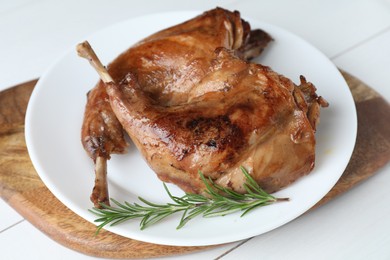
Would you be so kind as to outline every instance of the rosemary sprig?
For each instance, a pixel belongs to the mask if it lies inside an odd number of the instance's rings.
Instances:
[[[216,184],[210,178],[206,179],[200,171],[199,173],[202,180],[205,183],[208,196],[188,193],[181,197],[172,196],[165,183],[163,183],[166,192],[174,203],[158,204],[148,201],[141,197],[137,198],[144,204],[135,203],[131,204],[127,202],[121,203],[111,198],[111,200],[116,207],[101,204],[102,208],[95,208],[88,210],[99,217],[94,221],[100,223],[97,228],[96,234],[105,226],[109,224],[111,226],[133,219],[141,219],[140,224],[140,229],[142,230],[150,226],[175,213],[182,212],[182,216],[177,229],[181,228],[189,221],[199,215],[206,217],[224,216],[238,211],[242,211],[241,217],[256,208],[268,205],[280,201],[286,201],[290,199],[286,198],[276,198],[263,190],[249,174],[245,168],[241,166],[241,169],[246,178],[244,186],[247,193],[241,194]]]

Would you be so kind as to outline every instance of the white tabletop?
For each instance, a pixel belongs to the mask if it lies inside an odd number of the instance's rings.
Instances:
[[[250,17],[280,26],[306,39],[327,55],[338,67],[356,76],[369,85],[390,101],[390,0],[330,0],[306,0],[294,1],[288,0],[266,1],[253,0],[201,1],[153,1],[145,0],[134,2],[124,0],[110,1],[99,0],[89,1],[1,0],[0,8],[0,90],[39,77],[51,63],[72,45],[83,37],[108,25],[137,16],[164,11],[185,10],[206,10],[219,6],[232,10],[239,10],[243,16]],[[345,259],[390,259],[390,195],[389,191],[390,177],[390,165],[388,164],[372,177],[343,195],[323,206],[273,231],[248,240],[234,243],[206,251],[167,259]],[[96,259],[73,251],[58,244],[39,231],[3,201],[0,199],[0,243],[1,259]]]

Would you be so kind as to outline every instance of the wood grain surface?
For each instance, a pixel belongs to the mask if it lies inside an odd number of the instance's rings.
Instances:
[[[99,235],[95,236],[95,226],[81,218],[56,199],[39,178],[31,163],[26,147],[24,136],[24,120],[27,104],[32,91],[37,81],[34,80],[0,92],[0,196],[26,219],[48,236],[62,245],[85,254],[100,257],[129,259],[176,255],[207,249],[211,247],[181,247],[158,245],[143,242],[119,236],[104,230]],[[346,73],[342,72],[354,96],[358,115],[358,133],[356,146],[351,159],[343,175],[331,191],[319,202],[313,208],[320,206],[353,187],[373,174],[390,160],[390,106],[384,99],[366,85],[356,78]]]

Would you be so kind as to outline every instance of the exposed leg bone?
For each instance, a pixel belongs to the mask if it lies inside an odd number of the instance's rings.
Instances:
[[[96,158],[95,167],[95,184],[90,198],[92,202],[93,202],[95,207],[100,208],[101,208],[101,203],[108,205],[110,205],[109,200],[108,186],[107,177],[107,159],[103,157],[99,156]]]
[[[95,53],[88,41],[83,42],[77,45],[77,52],[79,56],[84,58],[88,60],[93,67],[97,72],[104,83],[114,83],[114,81]]]
[[[109,198],[107,176],[107,160],[109,157],[109,155],[93,154],[95,166],[95,184],[90,198],[96,208],[101,208],[101,202],[109,206]],[[87,59],[96,70],[104,83],[114,83],[111,77],[94,52],[88,42],[83,42],[78,45],[77,48],[78,55],[82,57]],[[98,145],[104,147],[104,144],[100,144]]]

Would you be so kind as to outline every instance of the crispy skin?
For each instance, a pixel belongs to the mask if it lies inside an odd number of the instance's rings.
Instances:
[[[220,8],[216,8],[188,21],[156,33],[143,40],[120,55],[108,66],[108,70],[115,82],[120,82],[128,73],[132,73],[147,94],[159,101],[161,105],[169,106],[186,102],[188,94],[204,76],[211,64],[213,57],[214,50],[219,47],[223,47],[236,51],[237,55],[245,59],[250,59],[259,55],[272,39],[268,34],[261,30],[251,30],[249,24],[240,18],[239,11],[231,12]],[[83,123],[81,137],[84,148],[95,162],[98,155],[107,160],[112,153],[125,153],[127,145],[123,133],[123,127],[117,120],[109,104],[104,82],[100,81],[89,93]],[[100,178],[96,176],[94,190],[90,198],[98,208],[100,200],[108,205],[108,194],[105,180],[101,184]]]
[[[108,84],[107,90],[114,113],[146,160],[161,180],[174,183],[187,192],[202,193],[205,187],[199,176],[198,170],[221,185],[244,193],[243,183],[245,179],[239,167],[243,165],[259,184],[268,192],[274,192],[290,184],[300,177],[309,173],[314,168],[315,152],[315,125],[312,125],[307,115],[315,103],[317,105],[323,100],[315,94],[315,87],[302,91],[309,84],[305,81],[298,87],[290,80],[264,66],[247,62],[234,56],[232,52],[224,48],[218,48],[209,66],[204,68],[201,80],[189,90],[185,102],[182,96],[171,95],[169,100],[157,98],[150,92],[144,90],[142,83],[134,74],[129,74],[121,84]]]
[[[84,119],[82,127],[82,143],[89,156],[95,161],[97,157],[102,157],[108,159],[112,153],[123,153],[126,151],[127,145],[122,127],[112,110],[110,105],[108,96],[104,88],[95,88],[87,94],[88,103],[87,103],[84,115]]]
[[[231,12],[220,8],[216,8],[186,22],[164,30],[150,36],[123,53],[108,66],[108,71],[115,82],[119,82],[130,72],[135,76],[143,90],[164,105],[173,105],[186,101],[188,92],[203,78],[213,58],[213,54],[216,48],[223,47],[231,50],[235,50],[240,57],[250,58],[258,56],[272,39],[268,34],[260,30],[251,31],[248,23],[241,19],[238,12]],[[99,82],[101,88],[104,84]]]
[[[248,59],[258,56],[272,39],[268,34],[261,30],[250,30],[249,24],[241,19],[238,12],[231,12],[220,8],[216,8],[188,21],[156,33],[143,40],[120,55],[108,67],[108,71],[115,82],[119,82],[130,72],[136,76],[143,90],[167,105],[173,102],[179,103],[185,101],[188,93],[202,78],[213,57],[214,50],[219,47],[236,50],[238,55]],[[104,83],[100,80],[97,85],[92,89],[88,95],[82,130],[82,142],[85,149],[91,158],[95,159],[97,154],[102,154],[108,159],[111,153],[121,153],[125,151],[126,144],[122,134],[122,126],[117,122],[108,101]],[[110,118],[111,122],[107,124],[103,131],[99,130],[104,123],[104,118]]]

